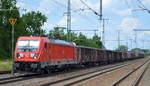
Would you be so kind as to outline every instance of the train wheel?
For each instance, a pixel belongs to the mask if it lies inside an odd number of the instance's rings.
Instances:
[[[41,69],[40,74],[47,74],[46,70],[45,69]]]

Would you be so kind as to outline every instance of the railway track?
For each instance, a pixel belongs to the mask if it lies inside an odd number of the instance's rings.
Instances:
[[[141,73],[134,83],[133,84],[132,86],[138,86],[139,84],[139,83],[143,77],[145,73],[148,68],[148,66],[144,69],[143,73],[142,71]]]
[[[50,85],[55,86],[70,86],[75,85],[83,81],[93,78],[97,76],[103,75],[103,74],[111,72],[115,70],[120,69],[126,66],[129,66],[127,64],[125,65],[121,65],[114,67],[101,70],[99,70],[91,72],[76,76],[72,77],[62,80],[61,80],[54,82],[43,85],[41,86],[52,86]]]
[[[21,81],[33,78],[33,76],[37,75],[39,74],[18,74],[16,75],[9,75],[9,76],[4,78],[0,78],[0,85],[1,85],[14,82]]]
[[[93,86],[137,86],[137,85],[141,78],[144,73],[145,70],[146,72],[147,65],[148,65],[150,61],[148,59],[147,61],[139,62],[133,64],[129,66],[125,66],[121,68],[111,71],[109,71],[106,73],[101,74],[95,77],[85,80],[81,81],[83,80],[77,82],[65,83],[64,81],[63,85],[61,84],[56,84],[53,86],[60,86],[58,85],[65,86],[88,86],[86,85]]]
[[[41,86],[54,85],[61,86],[66,85],[66,86],[73,85],[80,82],[87,80],[91,78],[93,78],[99,75],[101,75],[109,72],[110,71],[114,71],[121,68],[126,66],[129,65],[130,65],[136,62],[140,62],[142,60],[134,60],[136,61],[132,61],[121,63],[119,63],[111,65],[104,66],[92,68],[90,69],[91,68],[83,69],[82,71],[82,69],[69,72],[57,73],[45,75],[38,75],[34,76],[36,75],[30,76],[22,76],[12,77],[8,78],[0,79],[0,85],[13,86],[17,86],[15,85],[20,86],[22,85],[27,86],[36,86],[43,85]],[[62,84],[63,82],[63,85]]]
[[[43,82],[34,83],[30,86],[34,86],[38,85],[43,86],[65,86],[63,85],[68,86],[75,84],[89,79],[95,77],[99,75],[101,75],[105,73],[107,73],[114,70],[121,68],[128,65],[132,64],[134,63],[130,63],[126,64],[118,65],[112,67],[100,69],[95,71],[87,72],[81,74],[80,72],[78,75],[75,75],[71,77],[60,79],[54,80],[56,81],[53,80],[45,81],[42,83]],[[43,84],[43,83],[47,83],[48,84]]]
[[[150,74],[150,64],[148,64],[148,66],[143,70],[143,74],[142,72],[141,75],[137,78],[136,82],[137,82],[135,86],[149,86],[150,80],[150,76],[149,78]]]
[[[132,70],[124,76],[118,80],[118,81],[113,84],[112,86],[138,86],[138,84],[140,81],[142,77],[147,69],[149,62],[145,62],[145,63]]]
[[[123,67],[127,65],[120,65],[115,67],[114,67],[101,70],[99,70],[91,72],[85,74],[72,77],[62,80],[61,80],[54,82],[43,85],[42,86],[54,85],[61,86],[65,85],[66,86],[71,86],[72,85],[83,81],[97,76],[102,74],[105,73],[118,69]]]

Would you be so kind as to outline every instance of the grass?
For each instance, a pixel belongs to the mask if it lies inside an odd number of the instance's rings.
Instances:
[[[6,59],[4,60],[0,60],[0,71],[11,71],[12,69],[12,63],[11,59]]]

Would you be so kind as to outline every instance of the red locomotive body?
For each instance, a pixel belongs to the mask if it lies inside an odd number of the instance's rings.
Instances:
[[[40,73],[40,70],[50,70],[50,67],[54,67],[59,65],[74,64],[76,63],[75,46],[73,43],[67,42],[60,40],[50,40],[46,37],[20,37],[17,42],[15,52],[14,67],[16,70],[25,71],[39,71]],[[47,68],[49,69],[46,69]]]
[[[73,62],[76,60],[75,51],[75,45],[73,43],[69,43],[61,40],[50,40],[50,43],[47,43],[48,45],[44,47],[49,48],[45,50],[47,50],[47,54],[50,56],[46,56],[50,59],[51,62],[70,62],[68,61]]]

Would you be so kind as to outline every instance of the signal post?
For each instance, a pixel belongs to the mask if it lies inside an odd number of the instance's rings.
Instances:
[[[13,67],[14,63],[14,26],[16,23],[17,19],[13,18],[10,18],[9,21],[12,27],[12,54],[11,52],[12,56],[12,69],[11,74],[14,75],[14,71]]]

